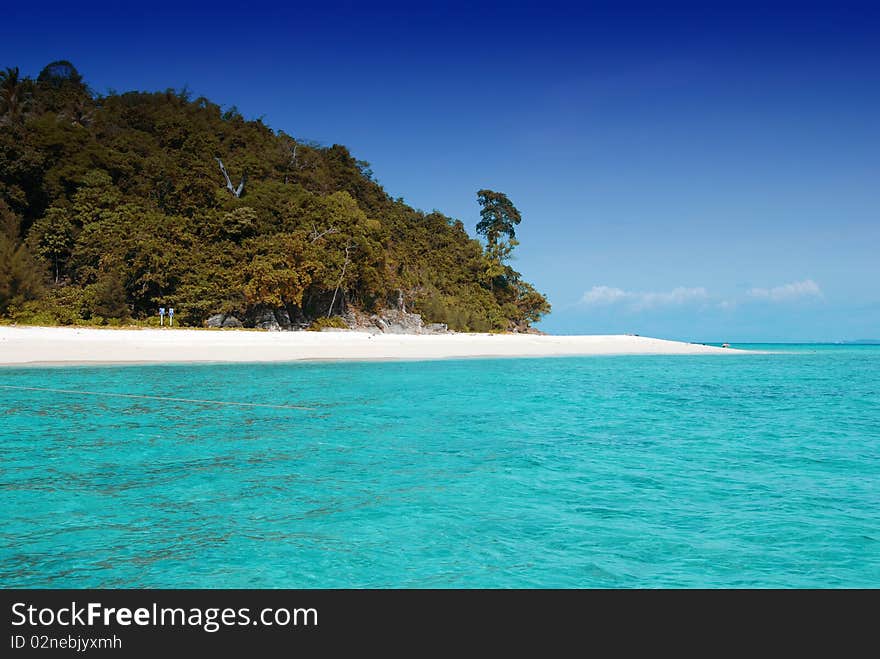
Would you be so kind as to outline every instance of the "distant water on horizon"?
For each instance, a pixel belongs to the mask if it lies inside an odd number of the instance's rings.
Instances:
[[[38,389],[0,389],[0,489],[0,585],[6,587],[324,588],[353,587],[880,587],[880,346],[851,344],[731,344],[772,353],[732,356],[622,356],[397,362],[103,366],[0,368],[0,385]],[[258,407],[50,392],[45,388],[301,407]]]

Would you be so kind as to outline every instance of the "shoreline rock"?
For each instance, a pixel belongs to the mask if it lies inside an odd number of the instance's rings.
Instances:
[[[370,314],[364,313],[358,310],[350,309],[340,316],[347,326],[348,330],[333,328],[337,331],[353,331],[389,334],[444,334],[451,333],[446,323],[424,323],[420,314],[393,309]],[[205,322],[205,327],[216,328],[237,328],[250,327],[271,331],[301,331],[307,329],[310,323],[305,317],[297,317],[296,321],[292,321],[289,312],[285,309],[260,309],[249,314],[243,321],[234,315],[221,313],[210,316]]]
[[[232,314],[214,314],[205,321],[205,325],[210,328],[243,328],[244,324]]]

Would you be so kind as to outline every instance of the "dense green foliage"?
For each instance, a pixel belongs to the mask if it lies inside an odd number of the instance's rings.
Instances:
[[[515,227],[521,223],[521,215],[505,194],[486,189],[477,192],[479,203],[481,207],[481,219],[476,228],[477,233],[485,237],[487,241],[487,253],[500,263],[508,259],[512,251],[518,244],[516,238]]]
[[[57,323],[115,323],[154,316],[158,306],[175,306],[177,321],[200,326],[213,313],[233,313],[245,319],[264,309],[286,309],[292,318],[305,322],[356,308],[367,312],[397,305],[399,299],[429,322],[442,322],[457,330],[522,330],[550,309],[547,301],[504,262],[515,242],[505,226],[489,227],[487,249],[468,236],[462,223],[435,212],[426,214],[390,197],[373,178],[368,163],[354,159],[344,146],[321,147],[269,129],[260,121],[246,121],[234,108],[225,111],[205,98],[191,99],[186,91],[93,95],[70,62],[54,62],[34,80],[20,76],[17,68],[0,72],[0,315],[26,322]],[[229,187],[216,159],[223,162],[232,182]],[[510,237],[504,250],[497,249],[501,233]],[[239,197],[232,188],[245,181]]]

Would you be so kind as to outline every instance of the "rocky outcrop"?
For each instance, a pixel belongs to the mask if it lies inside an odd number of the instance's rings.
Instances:
[[[231,314],[215,314],[207,319],[205,323],[208,328],[240,328],[244,326],[240,320]]]
[[[272,331],[304,329],[309,322],[300,316],[292,321],[289,312],[284,309],[277,310],[267,309],[261,309],[248,314],[243,321],[231,314],[218,313],[211,316],[205,321],[205,326],[211,328],[233,328],[252,327]]]
[[[436,334],[448,332],[448,325],[441,323],[424,324],[420,315],[397,310],[386,310],[373,314],[367,314],[350,308],[341,317],[350,330],[375,333],[402,334]],[[287,310],[260,309],[250,313],[243,322],[231,314],[216,314],[209,317],[205,323],[207,327],[218,328],[243,327],[247,326],[270,331],[295,330],[305,329],[310,323],[299,312],[293,320]]]
[[[420,315],[401,311],[386,311],[371,317],[374,323],[383,333],[396,334],[421,334],[424,326]]]
[[[420,314],[406,312],[399,310],[384,310],[374,314],[366,314],[350,309],[341,317],[351,329],[357,331],[394,334],[435,334],[448,332],[448,325],[441,323],[433,323],[425,325]]]
[[[292,323],[288,311],[285,309],[281,309],[279,310],[275,310],[274,313],[275,318],[281,329],[286,330],[292,329]]]
[[[540,330],[531,327],[527,325],[515,325],[510,327],[509,332],[516,334],[545,335],[547,334]]]
[[[252,321],[253,327],[271,331],[281,331],[282,327],[272,310],[265,309],[254,313]],[[289,325],[289,317],[288,319],[288,327]]]

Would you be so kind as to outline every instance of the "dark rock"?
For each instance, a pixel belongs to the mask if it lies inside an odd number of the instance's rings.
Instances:
[[[205,322],[206,326],[212,328],[239,328],[243,327],[243,323],[234,316],[230,314],[216,314],[209,317]]]
[[[446,324],[433,324],[428,328],[424,327],[420,314],[408,313],[398,310],[384,310],[374,314],[368,314],[350,307],[347,311],[339,316],[345,323],[349,330],[372,333],[408,334],[439,333],[448,331]]]
[[[207,327],[212,328],[219,328],[223,326],[225,315],[223,314],[216,314],[211,316],[207,319],[205,323]]]
[[[292,324],[297,325],[307,325],[310,323],[310,319],[306,317],[302,311],[299,307],[293,307],[292,315],[290,317]]]
[[[274,314],[275,318],[281,329],[286,330],[292,329],[292,324],[291,319],[286,309],[275,310]]]
[[[282,329],[272,310],[265,310],[259,311],[254,314],[254,327],[257,328],[272,331],[279,331]]]
[[[448,332],[448,325],[444,323],[432,323],[424,326],[424,331],[428,333],[444,333]]]

